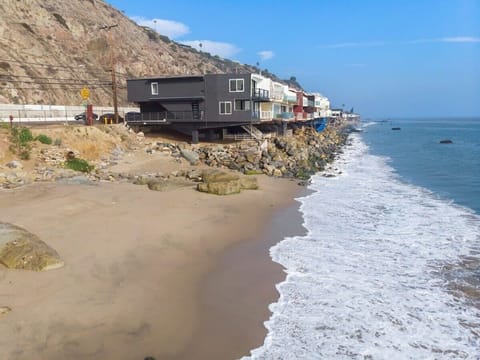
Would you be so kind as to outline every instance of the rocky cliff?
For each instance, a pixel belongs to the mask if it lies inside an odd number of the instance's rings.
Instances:
[[[91,101],[96,105],[112,106],[112,85],[111,69],[114,62],[117,76],[119,105],[126,105],[126,79],[130,77],[165,75],[255,71],[255,67],[244,65],[214,56],[174,42],[150,29],[138,25],[118,10],[100,0],[1,0],[0,8],[0,103],[81,105],[80,90],[86,85],[91,91]]]

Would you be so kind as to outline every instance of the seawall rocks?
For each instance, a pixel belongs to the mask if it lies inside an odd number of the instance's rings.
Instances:
[[[247,140],[235,143],[225,144],[191,145],[187,143],[161,142],[143,143],[142,150],[151,157],[159,155],[172,157],[176,162],[188,161],[193,169],[206,166],[216,168],[237,171],[247,175],[264,174],[275,177],[295,178],[304,181],[308,180],[314,173],[324,170],[326,165],[334,160],[335,156],[346,142],[348,131],[342,131],[342,128],[328,127],[321,133],[310,127],[302,127],[294,130],[293,135],[285,137],[271,137],[259,140]],[[40,163],[32,171],[28,172],[21,168],[0,170],[0,188],[10,189],[30,184],[34,182],[44,182],[74,180],[80,174],[92,183],[103,181],[113,182],[124,181],[140,184],[146,184],[154,180],[163,180],[174,177],[184,177],[193,182],[202,180],[200,176],[183,171],[174,172],[167,174],[163,173],[136,175],[111,171],[111,167],[119,162],[129,149],[122,150],[118,146],[109,154],[105,154],[95,163],[95,170],[88,174],[80,173],[64,168],[65,153],[57,149],[41,151]]]
[[[333,161],[337,152],[346,141],[347,135],[334,129],[328,129],[321,133],[316,132],[313,128],[305,127],[296,130],[293,136],[287,137],[277,137],[255,141],[246,141],[238,144],[219,146],[200,146],[196,150],[202,163],[212,167],[225,168],[242,172],[246,174],[264,173],[270,176],[297,178],[305,180],[315,173],[324,169],[326,164]]]

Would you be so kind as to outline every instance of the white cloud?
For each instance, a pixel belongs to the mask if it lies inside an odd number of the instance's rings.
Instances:
[[[476,37],[464,36],[459,36],[457,37],[446,37],[441,39],[441,41],[446,42],[466,43],[478,43],[480,42],[480,38]]]
[[[273,58],[275,54],[274,53],[274,52],[269,50],[265,50],[257,53],[260,57],[261,61],[264,61]]]
[[[181,22],[177,22],[172,20],[158,19],[148,19],[141,17],[137,17],[135,16],[131,18],[140,25],[143,26],[147,26],[153,29],[160,34],[167,36],[172,39],[177,38],[189,33],[190,31],[189,27]]]
[[[464,36],[459,36],[455,37],[434,38],[428,39],[417,39],[404,42],[407,44],[434,43],[478,43],[480,42],[480,38],[476,37]]]
[[[200,51],[207,52],[214,55],[217,55],[224,58],[229,58],[235,55],[241,51],[241,49],[232,44],[223,42],[219,42],[208,40],[192,40],[190,41],[181,41],[181,43],[192,47]]]

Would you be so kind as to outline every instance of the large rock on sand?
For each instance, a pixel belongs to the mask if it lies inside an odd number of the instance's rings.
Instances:
[[[180,149],[180,152],[183,157],[192,165],[197,165],[199,161],[199,155],[195,151],[184,149]]]
[[[219,170],[205,170],[202,175],[202,181],[206,183],[215,182],[230,181],[239,180],[240,176],[237,174],[232,172],[228,172]]]
[[[33,234],[20,227],[7,223],[0,222],[0,263],[8,268],[15,269],[20,269],[38,271],[50,270],[62,267],[64,263],[60,258],[57,252]]]
[[[239,180],[232,180],[230,181],[220,181],[216,182],[200,183],[197,185],[197,189],[202,192],[219,195],[227,195],[236,194],[240,192],[241,188]]]
[[[209,171],[205,171],[202,176],[202,183],[197,184],[197,189],[202,192],[219,195],[226,195],[237,194],[243,189],[258,189],[257,179],[253,177],[241,177],[237,174],[218,170],[211,170]]]
[[[192,182],[187,180],[175,179],[167,179],[169,180],[164,179],[162,180],[152,180],[147,183],[147,185],[150,190],[163,192],[165,191],[169,191],[192,186]]]
[[[257,178],[252,176],[242,176],[244,177],[240,177],[240,181],[241,189],[252,190],[256,190],[259,188]]]

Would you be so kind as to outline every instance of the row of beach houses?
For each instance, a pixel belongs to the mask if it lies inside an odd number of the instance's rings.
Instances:
[[[237,131],[241,128],[248,132],[254,125],[257,129],[263,125],[271,125],[279,127],[280,131],[286,131],[289,125],[302,123],[321,126],[334,116],[343,116],[342,112],[331,111],[329,99],[319,93],[307,93],[302,90],[296,89],[257,73],[231,74],[210,74],[182,76],[153,77],[127,80],[128,101],[139,105],[140,112],[126,119],[132,125],[162,127],[167,127],[191,135],[194,143],[203,135],[210,137],[221,134],[225,136],[230,131]]]
[[[186,134],[192,137],[192,142],[198,142],[200,138],[211,139],[225,138],[262,137],[261,131],[276,132],[285,136],[293,126],[313,126],[320,131],[326,126],[327,122],[334,122],[338,120],[355,120],[359,116],[351,112],[346,112],[341,109],[331,109],[329,99],[319,93],[309,93],[257,73],[230,74],[213,74],[151,77],[131,79],[127,80],[127,96],[131,106],[119,110],[129,125],[141,128],[164,129],[172,129]],[[7,122],[10,117],[16,122],[69,121],[85,110],[85,106],[27,105],[3,104],[0,108],[0,121]],[[112,113],[111,107],[96,107],[92,111],[98,114]]]

